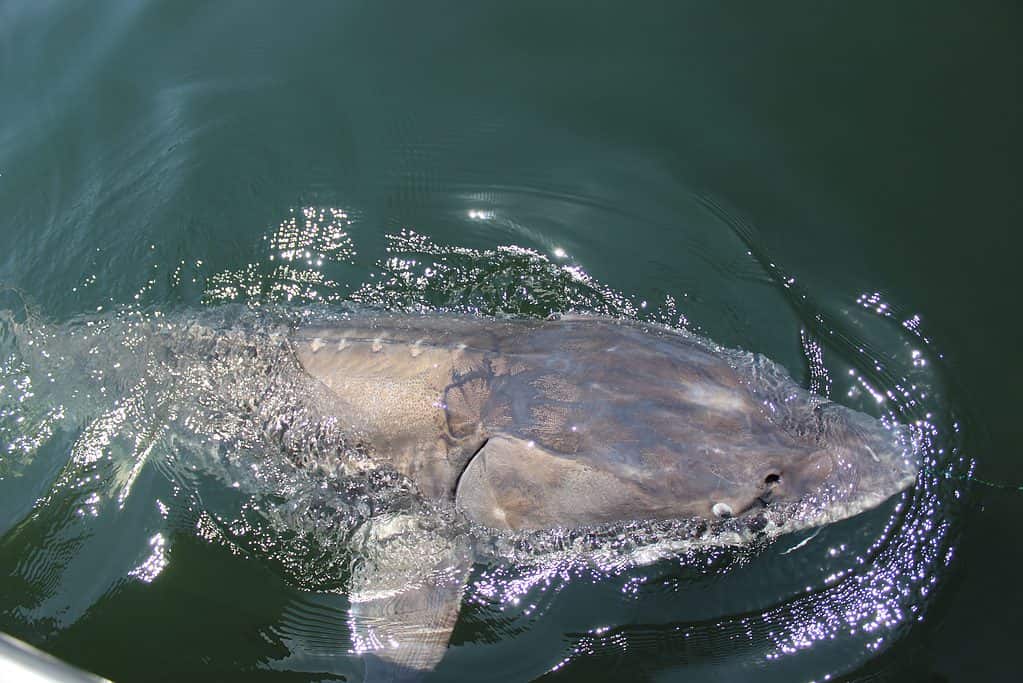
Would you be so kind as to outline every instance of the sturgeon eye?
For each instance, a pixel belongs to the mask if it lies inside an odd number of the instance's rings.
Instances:
[[[780,474],[774,473],[770,473],[765,477],[764,482],[766,485],[771,486],[780,482],[781,478]]]

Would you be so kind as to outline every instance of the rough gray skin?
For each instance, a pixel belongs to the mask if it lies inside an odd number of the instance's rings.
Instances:
[[[365,436],[377,458],[411,478],[427,497],[455,502],[471,520],[486,526],[512,530],[584,526],[626,520],[757,515],[762,509],[818,496],[837,501],[802,526],[834,521],[873,507],[913,483],[915,470],[889,431],[874,419],[807,393],[767,359],[716,348],[711,343],[652,325],[580,316],[544,321],[500,321],[460,317],[383,316],[340,323],[334,328],[301,328],[293,338],[298,359],[307,372],[330,388],[337,399],[336,414]],[[447,565],[455,580],[444,585],[427,581],[410,591],[357,606],[367,622],[388,630],[373,675],[394,679],[432,668],[440,659],[457,615],[459,594],[469,564],[463,558]]]

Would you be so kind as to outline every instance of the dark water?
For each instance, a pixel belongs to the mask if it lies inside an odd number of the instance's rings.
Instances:
[[[1021,327],[1017,315],[1020,204],[1020,11],[1015,3],[509,3],[9,2],[0,3],[0,277],[4,320],[0,415],[0,629],[116,680],[360,680],[362,670],[345,625],[349,556],[335,510],[287,473],[239,478],[233,455],[188,441],[176,424],[197,405],[198,388],[135,366],[120,343],[161,315],[221,325],[243,305],[293,313],[324,303],[538,315],[572,309],[660,319],[771,356],[812,387],[848,404],[927,425],[933,439],[915,491],[859,518],[742,555],[682,556],[639,568],[481,565],[437,680],[730,680],[755,676],[767,680],[1009,680],[1017,677],[1021,492],[966,481],[1023,482],[1018,456]],[[95,334],[96,360],[46,366],[85,334]],[[45,353],[25,366],[27,339]],[[220,425],[204,413],[198,434]]]

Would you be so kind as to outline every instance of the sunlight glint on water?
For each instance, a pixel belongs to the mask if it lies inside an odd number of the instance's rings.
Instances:
[[[175,534],[184,533],[269,566],[299,592],[344,594],[353,569],[380,550],[364,542],[374,523],[413,511],[421,516],[411,536],[465,527],[448,512],[419,502],[404,479],[373,468],[336,426],[318,422],[317,390],[293,368],[285,344],[286,327],[301,321],[341,319],[365,307],[402,311],[534,316],[576,312],[644,319],[682,329],[688,325],[683,292],[652,308],[597,281],[558,248],[551,259],[534,250],[509,244],[481,250],[440,244],[409,228],[388,236],[387,255],[360,287],[349,288],[323,275],[327,269],[355,263],[357,226],[341,209],[299,208],[266,237],[266,258],[239,270],[205,273],[196,258],[194,276],[205,282],[206,310],[164,310],[149,303],[145,286],[132,304],[57,324],[35,317],[5,320],[5,367],[0,428],[11,435],[6,477],[24,471],[57,430],[77,431],[69,463],[35,505],[36,515],[69,503],[77,516],[58,523],[58,532],[86,558],[90,536],[112,527],[134,505],[149,511],[144,534],[135,534],[133,559],[119,570],[124,577],[150,584],[174,564]],[[692,664],[705,656],[685,644],[726,640],[737,646],[731,666],[740,672],[783,663],[806,652],[833,660],[837,672],[871,656],[926,614],[927,597],[953,554],[953,530],[940,512],[959,494],[947,477],[969,466],[958,456],[955,423],[934,395],[942,393],[917,316],[898,317],[875,293],[856,300],[864,312],[905,336],[904,351],[881,361],[848,322],[818,313],[812,327],[793,320],[813,390],[913,426],[925,463],[916,488],[875,513],[809,534],[744,549],[706,547],[672,540],[689,537],[684,524],[627,524],[608,530],[480,536],[487,564],[475,571],[465,599],[483,643],[542,632],[550,615],[576,605],[561,622],[568,635],[561,652],[541,648],[529,671],[585,671],[622,651],[646,651],[656,664],[662,642],[677,644],[677,664]],[[623,607],[657,595],[652,628],[614,623],[575,604],[590,589]],[[776,580],[764,596],[745,596],[737,587],[752,568]],[[42,546],[33,553],[52,578],[66,563]],[[715,599],[695,607],[685,586],[706,583]],[[387,561],[418,561],[422,548],[410,543],[404,557],[389,555]],[[57,374],[63,384],[40,395],[33,387]],[[36,574],[22,564],[14,570],[30,582]]]

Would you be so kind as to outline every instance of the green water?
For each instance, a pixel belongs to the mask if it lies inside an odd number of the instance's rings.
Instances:
[[[767,680],[1015,680],[1023,495],[963,479],[1023,484],[1017,394],[1021,373],[1016,271],[1020,245],[1020,9],[1012,2],[813,3],[371,2],[0,2],[0,284],[0,305],[62,331],[77,316],[122,321],[134,315],[217,315],[232,302],[297,310],[326,301],[536,315],[569,308],[678,320],[723,343],[766,353],[809,384],[816,379],[800,338],[820,339],[835,399],[868,408],[873,400],[856,377],[884,392],[909,379],[928,397],[898,414],[934,421],[937,449],[914,494],[787,550],[805,537],[781,541],[740,560],[718,557],[707,568],[682,559],[616,574],[567,573],[533,585],[520,606],[494,597],[484,585],[515,586],[516,564],[481,567],[436,680],[733,680],[754,676]],[[200,451],[158,440],[124,499],[90,500],[61,478],[90,425],[87,372],[73,366],[51,384],[5,358],[0,429],[0,628],[93,671],[121,680],[361,680],[362,668],[346,630],[345,570],[296,549],[286,524],[263,529],[212,469],[184,477],[176,462],[203,463]],[[168,421],[141,395],[111,448]],[[114,380],[94,403],[101,413],[132,391]],[[110,486],[128,476],[118,468],[89,470]],[[201,514],[222,520],[221,535],[203,532]],[[17,344],[5,326],[3,353]],[[313,540],[330,541],[329,523]]]

